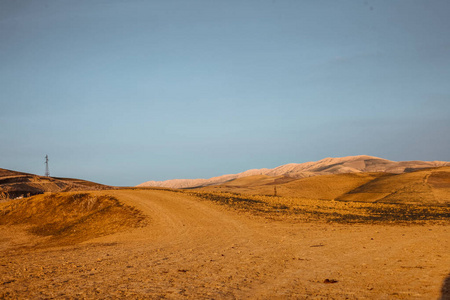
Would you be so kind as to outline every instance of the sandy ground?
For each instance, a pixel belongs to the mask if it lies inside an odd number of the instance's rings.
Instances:
[[[96,298],[247,299],[450,299],[450,294],[441,290],[450,284],[450,226],[424,225],[342,225],[319,223],[296,223],[270,220],[243,213],[237,213],[224,207],[183,194],[164,191],[144,191],[118,190],[97,192],[114,196],[127,204],[135,206],[149,216],[149,226],[96,239],[76,245],[54,248],[34,248],[33,244],[46,240],[29,235],[20,227],[2,226],[0,241],[0,299]]]

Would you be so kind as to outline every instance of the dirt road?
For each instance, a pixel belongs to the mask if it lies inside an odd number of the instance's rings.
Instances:
[[[144,212],[150,218],[148,226],[100,238],[73,246],[43,249],[22,248],[35,242],[36,238],[25,234],[19,227],[0,227],[5,234],[0,241],[0,298],[160,298],[181,299],[185,298],[206,299],[385,299],[439,299],[442,286],[450,271],[450,226],[420,226],[342,225],[318,223],[297,223],[270,220],[228,210],[224,207],[183,194],[166,191],[118,190],[94,193],[111,195]]]

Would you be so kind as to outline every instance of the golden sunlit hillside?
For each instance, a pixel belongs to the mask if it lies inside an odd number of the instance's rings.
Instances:
[[[421,204],[450,204],[450,167],[437,168],[421,170],[409,173],[394,175],[383,176],[375,179],[353,190],[338,197],[337,200],[373,202],[394,203]]]
[[[138,227],[145,224],[145,218],[139,210],[123,204],[116,198],[104,194],[99,196],[86,193],[51,193],[28,198],[8,201],[0,205],[0,225],[19,225],[26,226],[30,232],[36,235],[49,238],[41,245],[50,246],[71,244],[114,233],[129,228]]]
[[[272,169],[252,169],[236,174],[230,174],[214,177],[207,179],[174,179],[163,181],[149,181],[139,184],[138,187],[152,186],[157,187],[180,188],[197,188],[221,184],[230,185],[239,185],[244,186],[248,184],[238,181],[232,184],[233,180],[253,176],[250,184],[254,185],[265,177],[269,183],[269,178],[264,176],[274,177],[274,181],[284,176],[289,181],[293,178],[297,179],[323,175],[328,175],[354,173],[386,173],[399,174],[421,169],[446,166],[450,166],[450,162],[440,161],[392,161],[372,156],[364,155],[328,158],[317,161],[302,163],[293,163],[282,165]]]
[[[440,167],[399,174],[379,173],[354,173],[316,176],[298,179],[280,176],[274,177],[262,175],[239,178],[220,185],[204,187],[197,190],[208,191],[238,193],[254,195],[274,195],[284,197],[294,197],[314,199],[366,202],[421,204],[443,205],[450,204],[450,167]]]

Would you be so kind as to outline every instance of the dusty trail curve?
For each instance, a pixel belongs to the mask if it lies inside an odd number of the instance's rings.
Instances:
[[[136,207],[150,217],[148,226],[96,239],[74,246],[35,251],[10,249],[1,255],[0,296],[7,298],[84,298],[97,298],[244,299],[290,298],[381,299],[435,299],[439,297],[442,284],[449,272],[450,260],[447,252],[450,247],[448,226],[426,226],[338,225],[319,223],[293,223],[269,220],[228,210],[221,206],[181,193],[156,190],[116,190],[93,193],[112,195],[124,203]]]

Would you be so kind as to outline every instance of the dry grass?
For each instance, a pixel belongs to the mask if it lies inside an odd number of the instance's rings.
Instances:
[[[294,220],[305,221],[317,221],[343,223],[378,223],[382,224],[391,223],[420,223],[429,222],[448,223],[450,220],[450,206],[434,206],[378,203],[353,202],[322,200],[293,197],[280,197],[256,195],[245,195],[233,193],[213,192],[187,192],[197,197],[218,203],[240,211],[248,212],[270,218],[279,219],[290,218]]]
[[[9,201],[0,205],[0,225],[27,225],[31,233],[41,236],[49,237],[49,239],[45,242],[46,246],[53,245],[72,244],[131,228],[145,225],[145,217],[141,212],[132,207],[124,205],[115,198],[107,195],[98,196],[94,196],[88,193],[60,193],[58,194],[50,194],[40,195],[25,199]]]

